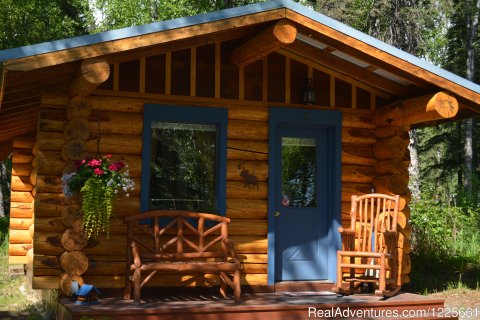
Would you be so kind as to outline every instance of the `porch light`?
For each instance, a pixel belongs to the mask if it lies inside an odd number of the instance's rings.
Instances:
[[[310,105],[315,104],[316,100],[316,94],[313,87],[313,80],[312,78],[308,78],[307,82],[307,86],[304,92],[303,99],[304,104]]]

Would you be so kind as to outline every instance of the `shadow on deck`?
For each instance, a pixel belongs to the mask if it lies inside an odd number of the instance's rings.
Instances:
[[[77,305],[67,299],[61,300],[57,319],[130,319],[154,319],[171,320],[186,319],[190,320],[233,319],[237,320],[310,319],[434,319],[457,319],[441,317],[437,314],[444,306],[444,300],[431,298],[409,293],[401,293],[394,297],[386,299],[372,295],[357,295],[345,297],[325,291],[317,292],[249,293],[242,295],[243,299],[242,303],[235,304],[233,300],[225,300],[214,294],[208,293],[203,294],[196,292],[190,294],[186,291],[182,294],[164,294],[160,295],[144,294],[145,301],[139,305],[118,297],[103,297],[100,304],[89,306],[83,306]]]

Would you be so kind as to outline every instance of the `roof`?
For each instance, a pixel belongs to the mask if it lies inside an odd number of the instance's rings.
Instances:
[[[278,50],[283,55],[305,60],[315,60],[320,71],[323,63],[330,70],[340,68],[347,80],[361,87],[364,83],[375,89],[375,93],[385,98],[402,99],[432,92],[447,91],[453,94],[470,114],[463,113],[462,117],[480,112],[480,86],[476,84],[374,38],[291,0],[274,0],[266,2],[138,26],[37,44],[0,51],[0,142],[7,141],[15,136],[35,131],[37,127],[37,112],[40,102],[40,93],[46,88],[69,85],[76,73],[81,60],[96,57],[105,57],[112,65],[120,55],[138,54],[141,50],[147,50],[150,56],[158,48],[164,50],[168,47],[170,51],[178,50],[178,43],[182,41],[189,44],[201,38],[210,41],[220,41],[218,36],[225,35],[232,38],[240,38],[242,33],[250,38],[260,29],[282,19],[286,19],[294,23],[298,30],[295,42]]]
[[[0,51],[0,62],[4,62],[32,56],[101,43],[123,39],[191,26],[236,17],[283,8],[288,9],[316,21],[344,34],[390,54],[475,92],[480,94],[480,86],[417,57],[383,42],[342,23],[291,0],[272,0],[270,1],[203,14],[147,24],[145,25],[129,27],[100,33],[47,42]]]

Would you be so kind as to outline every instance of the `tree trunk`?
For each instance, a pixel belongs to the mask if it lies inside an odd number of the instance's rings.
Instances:
[[[409,133],[410,139],[409,149],[410,153],[410,165],[408,169],[410,177],[410,189],[413,199],[419,200],[421,195],[420,192],[420,177],[419,162],[417,149],[418,147],[418,142],[417,133],[415,129],[411,129]]]
[[[466,119],[464,122],[464,133],[465,141],[464,148],[465,170],[463,183],[465,192],[469,198],[472,196],[473,165],[473,119]],[[467,66],[466,75],[468,80],[473,81],[475,69],[474,58],[474,43],[476,39],[479,19],[480,0],[477,0],[475,10],[470,11],[471,15],[467,13]]]
[[[3,192],[5,189],[9,189],[8,181],[7,177],[6,166],[4,161],[0,161],[0,183],[1,181],[0,188],[0,218],[5,217],[6,215],[5,200],[4,202]]]

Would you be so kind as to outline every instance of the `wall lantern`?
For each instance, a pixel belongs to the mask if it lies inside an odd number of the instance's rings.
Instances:
[[[316,94],[313,87],[313,80],[312,78],[308,78],[307,82],[307,86],[304,92],[303,96],[303,100],[304,104],[311,105],[315,104],[316,102]]]

